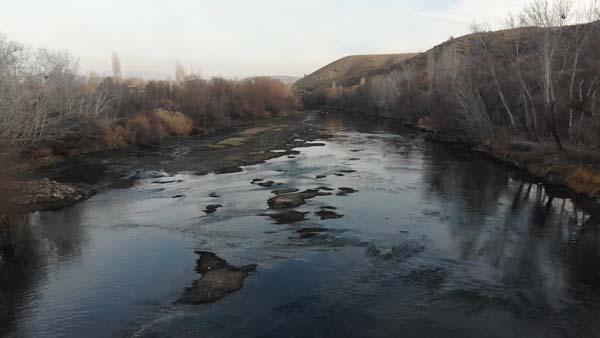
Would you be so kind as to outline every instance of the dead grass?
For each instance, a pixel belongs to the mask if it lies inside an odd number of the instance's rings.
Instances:
[[[153,113],[155,117],[158,121],[158,125],[165,129],[167,133],[173,136],[184,136],[189,135],[192,131],[194,126],[193,121],[189,117],[184,114],[180,112],[176,112],[164,110],[158,110]]]
[[[596,197],[600,192],[600,172],[593,170],[588,169],[580,165],[574,165],[565,168],[565,172],[566,176],[565,179],[569,187],[578,193],[586,195],[590,197]]]
[[[155,144],[169,136],[184,136],[188,135],[192,132],[194,125],[192,120],[181,112],[175,112],[164,110],[159,110],[149,113],[139,113],[131,117],[126,119],[124,126],[124,134],[128,144],[143,145]]]
[[[128,144],[147,145],[157,143],[162,137],[161,130],[154,129],[149,114],[145,113],[139,113],[126,119],[124,126],[126,131],[127,142]]]
[[[239,135],[244,136],[250,136],[255,135],[260,133],[265,132],[271,129],[272,128],[264,127],[253,127],[255,128],[250,128],[243,131],[239,133]]]
[[[246,143],[248,139],[247,137],[233,137],[221,141],[216,144],[218,146],[224,146],[233,147],[242,145]]]
[[[569,149],[563,152],[558,151],[551,143],[513,142],[509,147],[494,144],[489,153],[500,159],[507,160],[527,170],[537,176],[545,178],[552,182],[562,184],[568,187],[577,193],[593,198],[600,198],[600,154],[595,152],[575,149]]]
[[[367,77],[371,71],[387,69],[392,66],[400,64],[413,57],[418,55],[415,53],[407,53],[403,54],[361,55],[347,56],[336,61],[297,81],[293,86],[299,90],[312,91],[319,89],[328,88],[332,87],[333,81],[338,85],[342,85],[346,87],[353,85],[363,77]]]
[[[118,125],[114,125],[107,121],[99,124],[100,133],[101,133],[100,147],[104,149],[111,150],[123,148],[127,145],[127,137],[125,127]]]

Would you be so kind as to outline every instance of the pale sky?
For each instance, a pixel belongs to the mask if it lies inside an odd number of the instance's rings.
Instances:
[[[519,12],[530,0],[435,0],[427,1],[405,0],[181,0],[0,0],[0,33],[29,46],[69,51],[79,59],[82,72],[93,71],[104,73],[110,70],[112,52],[118,52],[126,74],[141,73],[157,77],[164,77],[173,73],[176,61],[192,67],[203,76],[223,76],[231,78],[258,75],[289,75],[302,76],[343,56],[357,54],[415,52],[426,50],[450,37],[466,34],[472,22],[488,22],[492,28],[501,28],[507,12]]]

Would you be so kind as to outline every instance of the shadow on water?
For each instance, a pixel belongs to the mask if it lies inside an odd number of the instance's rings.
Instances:
[[[59,212],[32,214],[24,230],[11,240],[19,245],[19,260],[0,260],[2,319],[2,333],[18,336],[38,336],[235,337],[388,337],[392,336],[415,337],[597,337],[600,308],[600,235],[598,214],[566,192],[542,184],[516,170],[504,167],[479,155],[424,141],[417,133],[386,123],[330,115],[311,118],[309,127],[320,129],[325,146],[302,148],[294,158],[283,157],[230,174],[197,176],[181,172],[160,187],[151,177],[123,189],[104,192],[82,204]],[[193,270],[196,249],[213,251],[236,266],[257,263],[259,271],[246,279],[243,289],[211,305],[189,306],[172,304],[198,276]],[[351,188],[356,193],[314,197],[295,209],[302,216],[289,225],[265,215],[272,188],[249,183],[258,178],[284,189]],[[333,210],[342,217],[321,220],[322,210]],[[205,213],[207,205],[223,205],[212,214]]]

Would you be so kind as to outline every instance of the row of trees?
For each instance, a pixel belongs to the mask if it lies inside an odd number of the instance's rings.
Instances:
[[[600,146],[600,120],[597,113],[600,67],[600,12],[595,1],[576,8],[567,0],[537,0],[525,8],[520,15],[507,17],[507,30],[492,32],[480,25],[473,25],[473,34],[463,38],[453,39],[405,63],[389,73],[374,77],[364,86],[333,91],[329,89],[307,96],[306,104],[322,104],[348,109],[354,109],[402,119],[415,123],[420,119],[430,117],[436,128],[461,132],[475,142],[496,141],[500,135],[518,135],[533,141],[552,140],[561,151],[568,145]]]
[[[33,50],[0,35],[0,145],[2,150],[11,149],[27,150],[40,145],[73,145],[85,140],[99,142],[106,138],[102,133],[112,133],[134,123],[127,123],[132,119],[141,120],[139,114],[146,114],[149,121],[163,121],[166,115],[174,121],[185,121],[186,127],[181,129],[188,130],[188,121],[175,114],[165,114],[164,110],[173,112],[180,111],[192,121],[196,131],[207,132],[229,126],[233,120],[267,117],[296,108],[296,99],[282,82],[267,78],[255,78],[238,81],[215,78],[207,80],[195,75],[187,76],[181,71],[176,81],[146,81],[139,79],[123,79],[119,58],[114,54],[112,64],[114,76],[103,78],[93,74],[86,76],[80,75],[77,60],[67,53],[50,51],[45,49]]]
[[[87,128],[90,123],[98,119],[112,119],[116,117],[112,105],[115,99],[103,91],[91,90],[86,84],[85,78],[77,75],[77,63],[69,54],[52,52],[44,49],[32,51],[0,35],[0,140],[3,146],[11,148],[31,145],[46,141],[54,141],[72,136]]]

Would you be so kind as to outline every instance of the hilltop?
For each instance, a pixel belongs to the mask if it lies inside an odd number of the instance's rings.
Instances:
[[[409,59],[417,55],[416,53],[404,53],[402,54],[359,55],[347,56],[331,63],[309,75],[297,81],[294,86],[297,90],[302,91],[311,92],[320,89],[328,88],[332,87],[334,83],[345,87],[358,85],[363,77],[367,77],[373,72],[388,69]]]

